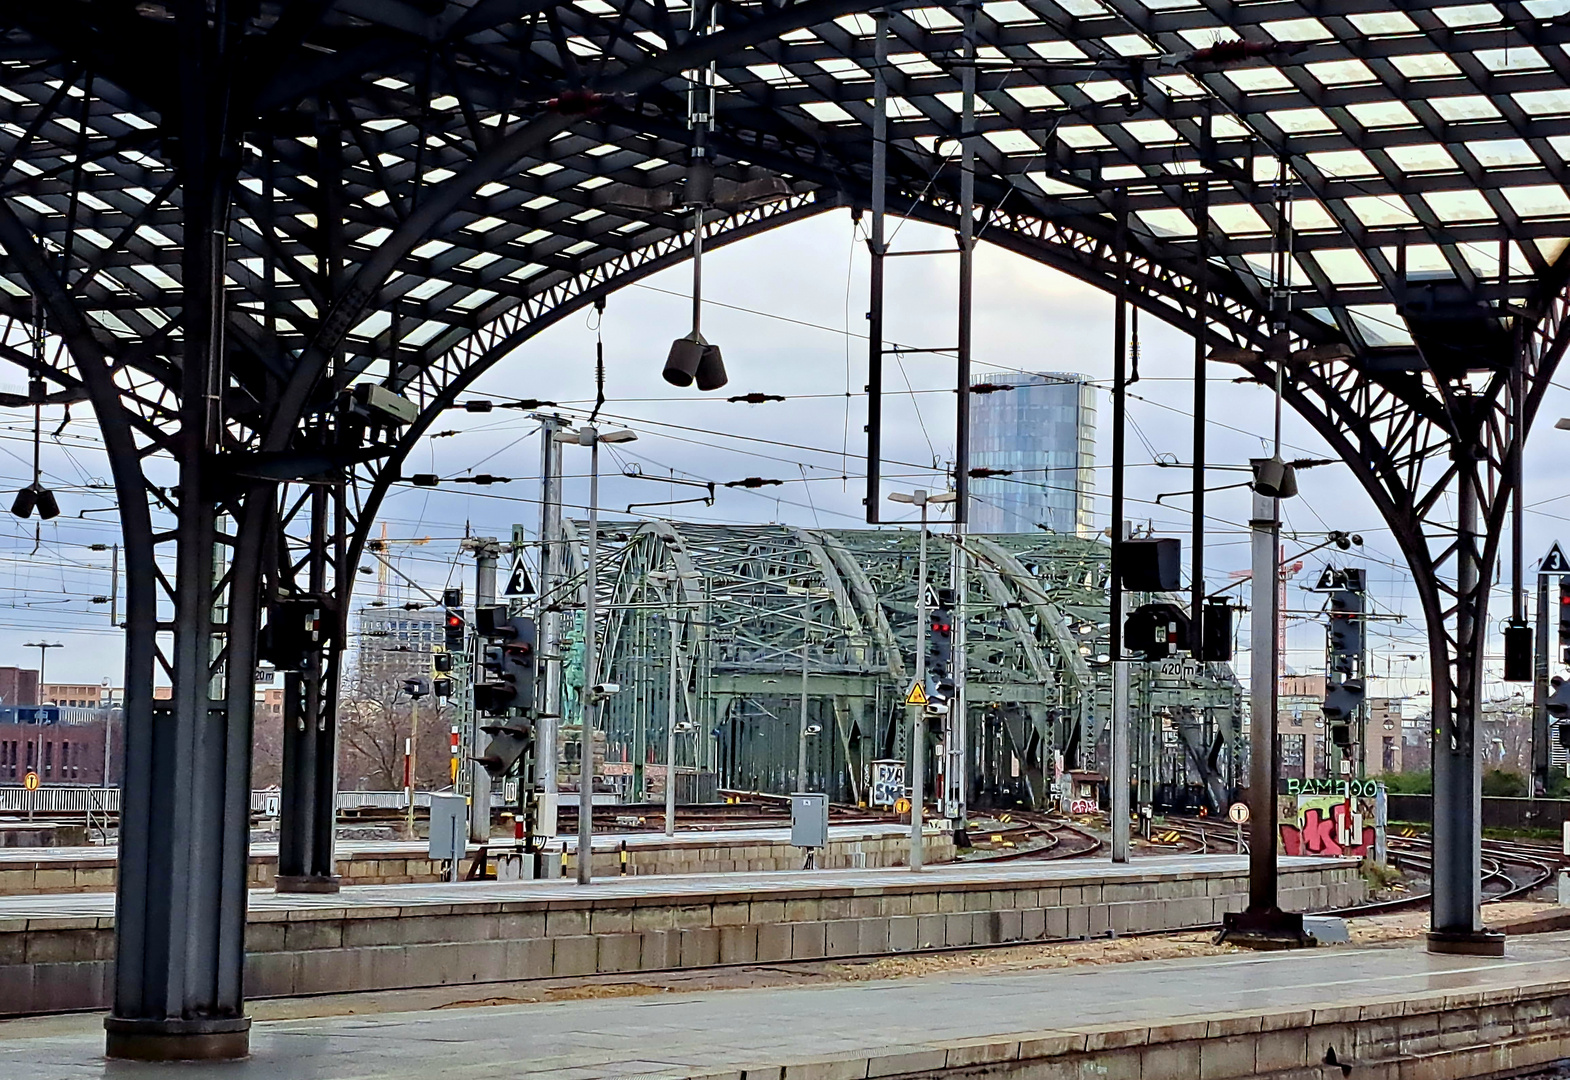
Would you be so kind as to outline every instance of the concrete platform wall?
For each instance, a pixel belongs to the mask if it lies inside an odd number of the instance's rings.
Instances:
[[[628,875],[657,875],[796,870],[803,866],[804,852],[782,841],[762,839],[746,842],[705,840],[700,836],[686,835],[669,845],[641,843],[627,847]],[[74,858],[0,859],[0,896],[113,891],[116,880],[116,862],[111,852]],[[419,853],[390,847],[386,850],[360,850],[338,858],[337,869],[345,885],[380,885],[437,882],[441,866]],[[901,835],[871,835],[850,839],[834,839],[818,857],[818,866],[824,869],[901,867],[908,864],[908,838]],[[277,864],[276,854],[254,854],[249,861],[249,885],[253,888],[273,888]],[[952,862],[955,853],[951,833],[935,831],[925,838],[925,859],[930,863]],[[622,870],[619,850],[602,850],[598,843],[593,854],[595,877],[617,876]],[[567,854],[567,874],[576,872],[576,853]]]
[[[1192,875],[1152,874],[1147,879],[1100,883],[1095,877],[1042,879],[1041,887],[917,879],[899,887],[775,887],[744,891],[594,898],[588,902],[538,899],[377,907],[310,907],[251,911],[247,934],[247,996],[270,997],[518,980],[806,959],[893,954],[928,949],[1036,941],[1210,925],[1246,905],[1247,881],[1243,873],[1196,870]],[[110,1003],[113,939],[111,918],[0,919],[0,1016],[102,1007]],[[1280,901],[1289,910],[1322,910],[1361,902],[1365,885],[1354,866],[1283,870]]]
[[[1456,1080],[1516,1074],[1570,1057],[1570,982],[1503,991],[1449,992],[1331,1008],[1221,1015],[1154,1026],[1109,1025],[976,1040],[939,1049],[876,1057],[854,1057],[787,1065],[768,1075],[784,1080],[813,1080],[878,1077],[894,1080],[1066,1080],[1294,1080]],[[737,1075],[705,1080],[743,1080]]]

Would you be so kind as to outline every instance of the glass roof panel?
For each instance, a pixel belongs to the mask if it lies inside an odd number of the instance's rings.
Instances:
[[[1436,8],[1433,13],[1447,26],[1453,29],[1497,24],[1505,20],[1502,11],[1490,4],[1471,4]]]
[[[1417,26],[1406,13],[1400,11],[1370,12],[1348,14],[1348,21],[1363,35],[1371,38],[1375,37],[1411,34],[1417,32]]]
[[[1425,192],[1422,197],[1439,220],[1447,222],[1461,222],[1489,220],[1497,217],[1484,196],[1476,190],[1466,189],[1445,191]]]
[[[1376,82],[1377,78],[1372,70],[1360,59],[1326,61],[1305,65],[1306,70],[1321,84],[1327,86],[1337,86],[1352,85]]]
[[[1261,24],[1261,28],[1278,41],[1287,42],[1311,42],[1332,40],[1334,36],[1327,27],[1316,18],[1299,18],[1289,20],[1269,21]]]
[[[1376,279],[1361,254],[1354,249],[1320,249],[1313,252],[1312,256],[1329,279],[1338,284],[1364,284],[1373,283]]]
[[[1486,97],[1480,94],[1430,99],[1429,103],[1443,119],[1453,122],[1460,122],[1486,120],[1497,118],[1500,114],[1498,108]]]
[[[1374,348],[1413,345],[1412,338],[1393,305],[1355,305],[1348,307],[1347,312],[1365,343]]]
[[[1524,218],[1559,217],[1570,216],[1570,197],[1559,185],[1545,184],[1501,189],[1501,193],[1515,212]]]
[[[1541,164],[1536,154],[1523,139],[1500,139],[1465,143],[1465,148],[1482,167],[1492,169],[1536,166]]]
[[[1399,196],[1356,196],[1345,200],[1346,205],[1363,224],[1371,227],[1405,225],[1416,222],[1416,216]]]
[[[1270,232],[1270,228],[1254,207],[1247,204],[1233,204],[1231,205],[1213,205],[1210,209],[1210,217],[1217,227],[1229,236],[1266,235]]]
[[[1447,56],[1438,52],[1432,53],[1392,56],[1389,62],[1405,77],[1413,80],[1443,78],[1450,78],[1460,74],[1460,68]]]
[[[1391,147],[1387,152],[1393,163],[1403,172],[1412,173],[1449,171],[1458,169],[1456,162],[1445,148],[1437,144],[1420,144],[1418,145]]]
[[[1361,102],[1352,104],[1347,107],[1348,113],[1360,124],[1369,129],[1377,129],[1401,127],[1415,127],[1419,125],[1419,121],[1406,104],[1395,99],[1371,102]]]

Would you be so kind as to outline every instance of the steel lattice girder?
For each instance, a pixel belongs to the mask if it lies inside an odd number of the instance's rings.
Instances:
[[[684,73],[713,64],[721,90],[712,147],[721,176],[760,201],[713,211],[703,226],[718,243],[828,207],[868,202],[872,5],[828,0],[722,4],[713,34],[686,31],[691,9],[665,3],[395,0],[120,3],[67,0],[0,10],[0,185],[0,351],[93,401],[114,465],[136,593],[127,610],[150,631],[180,605],[171,550],[202,547],[195,532],[153,532],[184,510],[166,462],[189,451],[198,414],[219,456],[280,455],[298,473],[307,454],[347,478],[324,513],[353,536],[344,565],[353,565],[376,505],[413,442],[458,391],[542,325],[684,254],[689,224],[677,207],[688,144]],[[1263,382],[1283,363],[1286,395],[1344,455],[1389,519],[1417,576],[1434,644],[1436,718],[1454,756],[1469,756],[1486,582],[1507,502],[1503,483],[1563,348],[1570,25],[1556,0],[1459,6],[1373,0],[1207,6],[1197,0],[1012,0],[979,6],[978,235],[1107,287],[1127,275],[1134,301],[1219,345],[1267,345],[1276,160],[1292,175],[1291,328],[1301,345],[1343,345],[1346,350],[1240,361]],[[890,7],[891,206],[931,221],[954,222],[960,21],[955,4]],[[306,565],[286,548],[314,542],[282,522],[276,557],[257,532],[279,481],[263,477],[213,504],[242,525],[202,524],[245,567],[213,583],[214,676],[251,659],[250,615],[254,564]],[[1515,333],[1511,358],[1447,367],[1416,348],[1405,323],[1414,294],[1465,307]],[[331,402],[360,379],[379,380],[411,397],[423,415],[364,464],[348,464]],[[1459,486],[1478,505],[1483,545],[1429,519],[1443,492]],[[1186,54],[1237,34],[1269,54],[1222,67]],[[220,342],[207,414],[182,398],[207,342]],[[547,103],[583,89],[633,95],[592,115]],[[190,282],[194,239],[216,237],[222,271]],[[127,678],[150,685],[151,645],[136,640]],[[34,360],[23,323],[42,315],[54,337]],[[1475,897],[1446,910],[1453,929],[1476,930]],[[337,565],[316,574],[341,602],[349,587]],[[203,330],[213,293],[222,294],[223,335]],[[1207,205],[1203,260],[1194,233],[1194,206]],[[1128,251],[1113,248],[1126,207]]]

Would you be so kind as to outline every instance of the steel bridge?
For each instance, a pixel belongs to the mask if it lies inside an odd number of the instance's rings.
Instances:
[[[290,670],[281,877],[285,887],[332,889],[333,713],[352,570],[412,446],[477,377],[546,325],[688,255],[837,207],[893,212],[957,229],[963,259],[979,238],[1098,284],[1195,336],[1197,374],[1211,357],[1280,392],[1346,460],[1386,519],[1412,569],[1431,638],[1436,758],[1435,947],[1465,946],[1481,935],[1474,737],[1486,595],[1517,484],[1520,448],[1564,348],[1570,24],[1557,0],[1451,6],[1416,0],[1273,0],[1244,6],[1188,0],[1060,0],[872,5],[854,0],[576,0],[70,0],[9,3],[2,10],[0,350],[33,374],[33,402],[90,401],[112,461],[127,558],[127,761],[111,1054],[239,1054],[248,1042],[241,987],[252,671],[259,656]],[[351,389],[371,382],[415,403],[412,423],[358,407]],[[172,700],[153,701],[155,670],[174,684]]]
[[[677,667],[677,766],[717,771],[721,786],[769,791],[822,790],[843,801],[865,802],[872,761],[910,758],[904,697],[911,683],[916,648],[917,538],[907,530],[830,530],[633,521],[600,523],[606,571],[600,585],[605,677],[623,687],[604,716],[608,757],[631,762],[633,795],[644,797],[643,764],[664,760],[672,657]],[[971,743],[955,743],[953,721],[943,723],[942,754],[929,745],[930,774],[953,781],[962,767],[975,805],[1047,804],[1057,753],[1068,767],[1106,768],[1110,692],[1107,591],[1109,548],[1103,543],[1064,536],[940,536],[929,562],[928,586],[953,589],[963,602],[963,693]],[[1224,794],[1235,785],[1241,717],[1238,685],[1228,666],[1216,664],[1168,675],[1148,664],[1136,676],[1137,777],[1148,802],[1162,782]],[[571,522],[572,562],[581,565],[588,524]],[[965,543],[967,582],[959,588],[950,555],[956,542]],[[795,777],[802,726],[809,730],[806,786]],[[686,574],[674,599],[654,572]],[[800,710],[804,635],[809,709]],[[1217,814],[1226,808],[1219,794],[1208,799]]]

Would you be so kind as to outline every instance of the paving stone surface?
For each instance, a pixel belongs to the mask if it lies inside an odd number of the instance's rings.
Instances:
[[[1285,1021],[1328,1011],[1366,1017],[1433,994],[1460,1001],[1570,983],[1570,933],[1511,940],[1505,959],[1430,955],[1418,946],[1249,954],[1001,974],[944,976],[859,984],[727,991],[264,1023],[256,1025],[251,1061],[221,1066],[182,1066],[181,1079],[316,1080],[384,1077],[390,1080],[479,1080],[507,1074],[542,1080],[780,1076],[869,1076],[937,1061],[986,1060],[1002,1047],[1129,1045],[1129,1039],[1157,1041],[1187,1032],[1214,1035],[1218,1054],[1232,1031],[1257,1030],[1262,1012]],[[39,1021],[0,1025],[0,1076],[44,1080],[92,1077],[170,1076],[170,1070],[101,1062],[101,1036],[78,1025],[74,1033],[31,1036]]]

